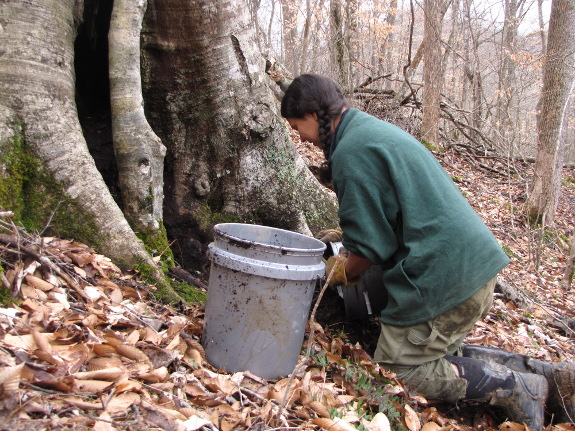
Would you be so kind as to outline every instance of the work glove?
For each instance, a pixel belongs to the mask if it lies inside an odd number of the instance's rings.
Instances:
[[[327,260],[326,265],[326,275],[329,279],[329,286],[332,287],[336,286],[340,284],[347,285],[348,282],[345,271],[345,264],[347,257],[342,254],[332,256]]]
[[[316,234],[315,238],[318,239],[326,244],[328,244],[331,242],[341,242],[343,238],[341,229],[328,229],[320,231]]]

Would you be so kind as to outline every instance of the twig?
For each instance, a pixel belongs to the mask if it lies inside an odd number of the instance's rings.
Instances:
[[[34,250],[28,247],[21,245],[16,238],[4,234],[0,234],[0,243],[4,243],[6,245],[16,246],[27,254],[48,267],[61,277],[75,290],[78,295],[86,301],[90,301],[89,297],[86,295],[76,281],[63,271],[49,259],[39,254]]]
[[[60,205],[61,205],[63,201],[59,201],[56,205],[45,225],[41,232],[40,232],[39,236],[42,236],[45,231],[47,230],[50,225],[53,218]]]
[[[138,423],[139,419],[139,418],[134,419],[134,420],[123,422],[123,423],[94,416],[90,414],[86,414],[86,418],[87,417],[92,420],[97,421],[108,423],[118,427],[128,427],[137,423]]]

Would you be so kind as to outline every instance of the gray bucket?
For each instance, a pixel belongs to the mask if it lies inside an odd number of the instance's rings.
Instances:
[[[249,371],[265,379],[273,379],[290,374],[294,369],[301,349],[316,282],[326,272],[322,259],[325,243],[310,237],[281,229],[249,224],[225,223],[214,226],[215,239],[209,246],[211,265],[202,342],[208,361],[213,365],[228,372]]]

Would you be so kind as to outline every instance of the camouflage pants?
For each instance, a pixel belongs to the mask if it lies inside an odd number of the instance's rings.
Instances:
[[[455,402],[465,396],[467,381],[457,376],[450,362],[442,357],[456,354],[464,339],[477,321],[486,316],[492,304],[496,277],[487,283],[472,297],[455,308],[440,315],[430,321],[407,327],[399,327],[381,323],[381,332],[373,358],[385,368],[396,373],[397,377],[430,399]]]

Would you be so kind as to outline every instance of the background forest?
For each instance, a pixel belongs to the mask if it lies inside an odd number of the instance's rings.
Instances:
[[[327,75],[339,83],[353,105],[408,130],[433,152],[513,260],[500,276],[493,310],[474,329],[467,342],[505,348],[550,361],[573,361],[575,354],[572,288],[575,256],[575,149],[573,93],[575,66],[575,6],[571,0],[502,1],[464,0],[206,0],[64,0],[56,2],[0,0],[0,271],[4,304],[0,311],[0,429],[166,429],[170,430],[295,429],[401,429],[418,430],[525,429],[524,425],[504,423],[488,409],[446,406],[430,403],[370,361],[377,319],[359,325],[342,320],[343,306],[338,296],[328,291],[312,315],[305,344],[309,348],[292,380],[265,381],[248,373],[225,374],[208,363],[199,342],[203,323],[203,301],[210,266],[205,247],[213,238],[212,225],[229,221],[270,225],[310,235],[337,222],[334,195],[313,177],[322,154],[292,134],[278,112],[278,99],[290,79],[305,71]],[[550,429],[574,429],[551,419]]]
[[[338,82],[350,94],[354,94],[367,106],[382,99],[395,100],[397,106],[409,106],[414,111],[422,108],[426,79],[433,79],[440,90],[443,112],[438,126],[441,130],[441,145],[446,146],[473,138],[474,143],[512,158],[534,158],[537,151],[537,117],[540,107],[543,67],[546,52],[551,1],[462,1],[416,2],[343,0],[326,2],[316,1],[268,1],[253,2],[262,50],[280,61],[293,76],[309,71],[327,75]],[[573,127],[566,126],[564,161],[574,163]],[[426,33],[426,20],[433,21],[431,34]],[[412,130],[424,137],[427,132],[415,126]],[[434,69],[428,78],[426,71],[431,65]],[[427,58],[431,48],[434,58]]]

